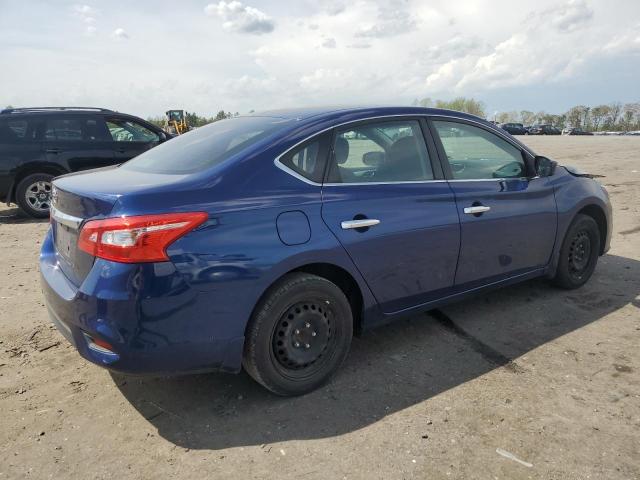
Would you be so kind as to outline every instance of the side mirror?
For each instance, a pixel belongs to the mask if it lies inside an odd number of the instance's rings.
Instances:
[[[385,152],[375,151],[373,152],[368,152],[363,154],[362,161],[365,165],[370,166],[377,167],[383,164],[385,160]]]
[[[543,156],[536,156],[534,160],[535,172],[537,176],[544,177],[552,176],[554,173],[558,163]]]

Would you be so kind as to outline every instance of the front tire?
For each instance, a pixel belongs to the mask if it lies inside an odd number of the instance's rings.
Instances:
[[[599,228],[594,219],[588,215],[578,214],[573,221],[567,231],[560,252],[560,258],[553,283],[561,288],[570,289],[579,288],[587,282],[595,270],[600,250],[601,241]]]
[[[52,187],[51,183],[54,177],[53,175],[44,173],[38,173],[29,175],[20,181],[16,189],[16,202],[22,211],[31,217],[36,218],[46,218],[49,214]]]
[[[352,339],[353,322],[350,304],[341,289],[327,279],[314,275],[300,272],[288,274],[270,288],[258,305],[247,327],[243,359],[243,366],[249,375],[273,393],[284,396],[302,395],[316,389],[328,381],[347,356]]]

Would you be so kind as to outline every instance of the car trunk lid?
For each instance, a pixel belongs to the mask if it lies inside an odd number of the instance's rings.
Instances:
[[[123,197],[134,197],[159,187],[167,187],[177,181],[184,180],[184,176],[153,174],[129,171],[123,171],[115,166],[83,172],[80,172],[60,177],[53,181],[51,222],[56,253],[60,268],[71,282],[79,287],[94,265],[95,257],[78,248],[78,240],[81,229],[86,220],[112,217],[118,201]]]

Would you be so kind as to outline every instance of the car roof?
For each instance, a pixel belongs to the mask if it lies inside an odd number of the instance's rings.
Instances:
[[[486,120],[473,115],[457,111],[442,109],[407,106],[321,106],[317,107],[295,108],[270,110],[252,113],[244,116],[266,116],[286,119],[309,120],[340,120],[343,118],[350,121],[381,116],[406,115],[434,115],[455,116],[460,118],[486,122]]]
[[[7,108],[0,110],[0,114],[49,114],[72,113],[117,113],[112,110],[95,107],[25,107],[23,108]]]
[[[504,135],[504,131],[494,124],[480,117],[470,114],[452,110],[409,106],[330,106],[326,107],[294,108],[263,111],[239,116],[244,118],[251,117],[267,117],[294,120],[287,130],[293,135],[293,139],[284,134],[286,141],[294,144],[320,132],[343,124],[382,117],[405,116],[441,116],[455,119],[466,120],[483,125],[500,135]],[[532,150],[517,139],[510,137],[509,141],[514,142],[521,148],[536,156]]]

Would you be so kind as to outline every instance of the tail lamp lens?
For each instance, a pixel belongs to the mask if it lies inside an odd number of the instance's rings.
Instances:
[[[78,247],[93,256],[123,263],[159,262],[170,260],[165,251],[169,245],[207,220],[208,216],[205,212],[188,212],[111,218],[89,221],[83,226],[78,239]]]

